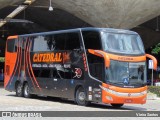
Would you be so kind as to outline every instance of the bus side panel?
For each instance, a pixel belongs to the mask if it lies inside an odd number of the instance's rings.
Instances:
[[[74,99],[75,97],[76,91],[80,86],[83,87],[86,93],[87,100],[90,101],[98,102],[102,102],[102,97],[101,95],[102,91],[100,87],[101,84],[102,86],[102,82],[99,80],[95,80],[89,76],[88,72],[89,68],[87,68],[86,63],[86,55],[85,57],[84,52],[80,54],[75,52],[72,53],[75,53],[71,55],[71,63],[72,67],[73,75],[72,79],[67,79],[66,82],[66,95],[62,96],[67,98]]]
[[[27,37],[22,39],[25,39],[24,44],[23,42],[24,46],[23,44],[24,48],[22,58],[22,63],[23,69],[21,69],[21,73],[22,73],[21,77],[21,81],[24,83],[25,82],[27,82],[30,88],[30,93],[33,94],[38,94],[42,92],[39,84],[37,81],[37,79],[34,74],[33,71],[32,64],[32,60],[31,49],[33,45],[33,40],[31,38]]]
[[[101,103],[102,101],[102,89],[100,87],[102,83],[101,82],[96,80],[92,78],[91,79],[89,75],[87,78],[86,76],[86,80],[85,83],[86,81],[85,85],[87,98],[88,101],[99,102]]]
[[[16,64],[17,58],[17,53],[12,53],[6,52],[6,56],[5,59],[6,57],[5,64],[5,75],[4,82],[4,86],[7,90],[7,86],[9,85],[9,81],[10,83],[11,81],[14,76],[14,72]]]
[[[73,50],[74,51],[70,51],[70,62],[69,64],[71,65],[71,78],[65,80],[67,81],[64,83],[66,83],[65,88],[66,91],[64,95],[65,98],[73,99],[73,101],[75,97],[75,93],[78,86],[83,86],[85,89],[85,69],[83,59],[83,53],[85,52],[80,51],[82,52],[78,52]],[[68,64],[69,63],[64,63],[64,64]]]
[[[12,39],[8,39],[7,42],[6,46],[5,59],[5,67],[4,82],[4,88],[10,91],[14,90],[14,88],[12,82],[14,78],[15,80],[15,75],[17,71],[17,69],[19,62],[18,64],[19,60],[19,50],[15,51],[13,50],[15,49],[10,49],[10,51],[6,51],[9,49],[6,47],[10,47],[14,48],[14,44],[10,44],[11,43],[14,41],[16,42],[16,41],[18,37],[19,36],[14,36],[12,37],[14,38],[10,37]],[[9,43],[10,45],[8,45]]]

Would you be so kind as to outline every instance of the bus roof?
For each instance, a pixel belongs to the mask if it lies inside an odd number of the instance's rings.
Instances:
[[[95,31],[99,32],[102,31],[116,33],[132,34],[138,34],[136,32],[128,30],[121,29],[107,28],[101,28],[91,27],[87,27],[85,28],[79,28],[73,29],[61,30],[55,31],[45,32],[35,33],[29,34],[19,35],[19,37],[35,36],[42,35],[48,35],[52,34],[65,33],[69,32],[84,31]]]

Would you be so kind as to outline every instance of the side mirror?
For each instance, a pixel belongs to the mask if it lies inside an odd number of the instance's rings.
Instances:
[[[108,69],[110,66],[110,59],[106,52],[99,50],[88,49],[88,52],[94,55],[101,57],[103,57],[105,61],[105,65]]]
[[[146,57],[151,58],[149,59],[153,60],[153,69],[156,70],[157,70],[157,59],[153,56],[149,54],[146,54]]]

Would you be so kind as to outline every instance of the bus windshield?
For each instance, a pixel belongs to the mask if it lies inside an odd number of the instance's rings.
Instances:
[[[106,68],[106,82],[112,84],[122,86],[131,86],[135,87],[138,86],[136,87],[142,86],[146,84],[146,67],[145,69],[146,63],[144,62],[123,62],[111,60],[111,63],[110,68]]]
[[[144,48],[140,37],[138,37],[140,36],[136,34],[132,34],[116,33],[111,33],[103,32],[102,35],[102,43],[104,51],[108,52],[124,54],[140,55],[145,53],[144,50]]]

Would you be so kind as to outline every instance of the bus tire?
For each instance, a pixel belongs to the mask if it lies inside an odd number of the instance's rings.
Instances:
[[[28,83],[25,83],[24,86],[23,93],[25,98],[30,98],[31,97],[30,90]]]
[[[111,104],[113,107],[118,108],[122,107],[124,104]]]
[[[16,96],[21,97],[23,97],[23,86],[19,81],[16,85]]]
[[[86,101],[86,95],[85,91],[83,87],[79,87],[76,91],[76,102],[78,105],[85,106],[89,105],[89,101]]]

